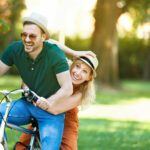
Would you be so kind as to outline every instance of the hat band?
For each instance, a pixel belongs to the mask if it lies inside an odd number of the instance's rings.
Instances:
[[[82,56],[83,57],[79,57],[81,58],[88,62],[94,70],[95,70],[94,66],[91,61],[87,58]]]

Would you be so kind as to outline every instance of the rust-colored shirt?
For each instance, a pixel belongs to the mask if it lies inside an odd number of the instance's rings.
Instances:
[[[64,124],[64,129],[61,145],[60,150],[77,150],[77,145],[78,133],[78,129],[79,123],[77,115],[78,113],[78,109],[77,107],[75,108],[70,110],[66,112]]]

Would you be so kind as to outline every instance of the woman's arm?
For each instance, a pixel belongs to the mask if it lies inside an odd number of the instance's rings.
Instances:
[[[50,106],[48,108],[47,111],[55,115],[65,112],[76,107],[80,105],[81,103],[82,94],[79,92],[75,94],[74,94],[66,99],[62,101],[59,102],[58,100],[58,102],[54,101],[50,101],[48,105]]]
[[[72,49],[57,41],[52,39],[49,39],[48,42],[54,44],[56,44],[59,48],[63,50],[64,52],[65,53],[72,56],[76,57],[85,56],[89,55],[93,57],[96,57],[95,53],[94,53],[91,51],[78,51],[72,50]]]
[[[47,100],[43,98],[46,106],[48,106],[46,110],[48,112],[55,115],[65,112],[76,107],[80,105],[81,103],[82,94],[79,92],[77,93],[76,93],[72,95],[65,99],[61,99],[60,101],[53,101],[55,100],[47,101]],[[22,86],[23,88],[28,86],[22,81]],[[36,103],[33,104],[36,105]]]

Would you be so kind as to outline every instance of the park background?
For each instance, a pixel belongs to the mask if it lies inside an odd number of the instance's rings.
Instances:
[[[12,42],[20,39],[20,34],[22,30],[21,18],[26,15],[31,13],[32,11],[39,12],[48,17],[49,21],[49,29],[51,34],[51,38],[58,40],[73,49],[78,50],[88,50],[90,49],[96,53],[99,61],[99,65],[97,69],[97,77],[95,81],[96,89],[96,100],[92,105],[79,113],[79,120],[80,122],[79,129],[78,150],[150,150],[150,93],[150,21],[150,4],[149,0],[0,0],[0,56],[7,46]],[[13,67],[4,77],[0,78],[0,89],[14,89],[20,87],[21,80],[19,77],[15,67]],[[19,134],[8,129],[9,135],[8,139],[10,144],[10,149],[12,149],[14,141],[18,139]]]

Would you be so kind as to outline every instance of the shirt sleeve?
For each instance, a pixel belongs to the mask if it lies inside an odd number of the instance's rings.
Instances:
[[[15,44],[12,44],[7,47],[9,48],[5,48],[7,49],[3,52],[1,59],[2,62],[9,66],[12,66],[14,64],[13,57],[13,48],[14,50],[13,45]]]
[[[67,61],[66,58],[66,57],[63,51],[56,46],[54,46],[54,70],[55,74],[62,73],[60,72],[68,71],[69,70],[69,66]]]

